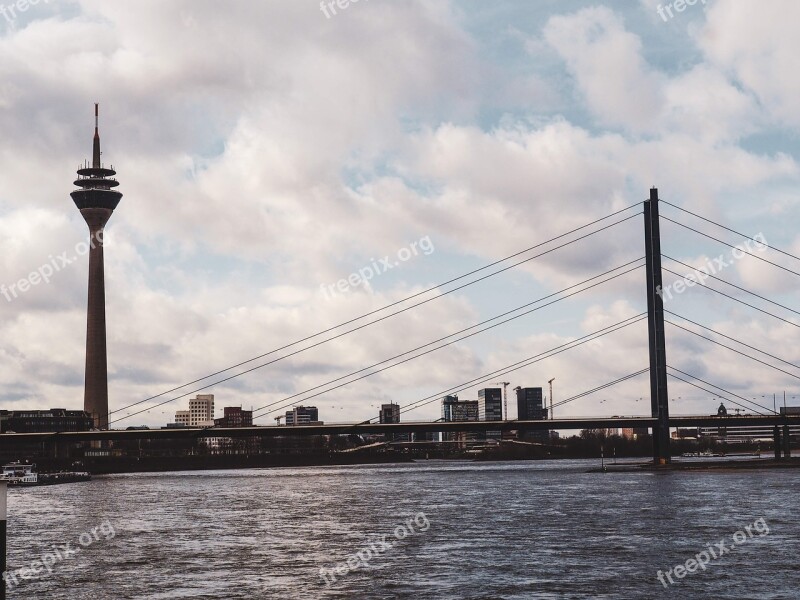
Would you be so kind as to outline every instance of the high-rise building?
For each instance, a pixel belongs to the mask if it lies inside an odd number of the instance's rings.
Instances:
[[[442,398],[442,421],[449,422],[478,421],[478,401],[474,400],[459,400],[458,396],[454,395],[449,395]],[[477,434],[473,432],[442,432],[442,441],[452,441],[459,442],[461,447],[465,447],[467,442],[474,442],[477,438]]]
[[[389,403],[391,404],[382,404],[379,415],[379,421],[381,424],[400,423],[400,408],[399,404]]]
[[[446,422],[469,421],[478,421],[478,401],[459,400],[458,396],[450,395],[442,398],[442,420]]]
[[[543,395],[543,389],[540,387],[529,387],[525,388],[519,387],[515,389],[517,397],[518,420],[522,421],[535,420],[546,420],[548,417],[548,411],[545,405]],[[544,443],[548,442],[550,438],[550,432],[546,430],[526,431],[521,432],[521,438],[526,440]]]
[[[108,396],[106,331],[103,240],[104,228],[122,197],[120,192],[111,189],[120,184],[113,176],[117,173],[111,168],[105,168],[101,162],[98,116],[98,105],[95,103],[95,129],[93,141],[93,152],[91,166],[87,162],[77,171],[78,177],[73,184],[82,189],[73,191],[70,195],[86,222],[90,232],[89,253],[89,265],[84,404],[84,410],[90,414],[97,428],[108,429]]]
[[[207,426],[213,426],[214,422],[214,394],[199,394],[189,401],[190,427]]]
[[[520,388],[516,388],[518,415],[518,420],[524,421],[531,420],[542,420],[547,419],[547,410],[544,405],[543,394],[543,389],[539,387]]]
[[[502,420],[502,392],[501,388],[485,388],[478,391],[478,409],[479,413],[478,417],[480,421],[489,421]]]
[[[389,403],[391,404],[382,404],[379,415],[379,422],[382,424],[400,423],[400,408],[399,404]],[[383,436],[386,441],[405,442],[410,441],[410,434],[404,433],[388,433]]]
[[[455,407],[454,405],[458,404],[459,400],[457,395],[448,395],[443,397],[441,401],[442,415],[442,421],[451,422],[456,420],[453,416],[453,414]],[[477,411],[477,404],[476,409]]]
[[[485,388],[478,391],[478,419],[481,421],[501,421],[503,416],[502,411],[502,392],[501,388]],[[486,435],[486,439],[500,439],[502,433],[498,430],[487,430]]]
[[[285,421],[287,426],[301,425],[319,422],[318,413],[318,409],[315,407],[309,407],[297,406],[290,411],[286,411],[285,416]]]

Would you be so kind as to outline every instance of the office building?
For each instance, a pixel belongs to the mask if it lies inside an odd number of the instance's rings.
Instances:
[[[502,392],[501,388],[485,388],[478,391],[478,421],[501,421],[503,417],[502,408]],[[487,430],[485,435],[486,439],[500,440],[501,434],[500,430]]]
[[[400,406],[397,404],[391,403],[389,404],[382,404],[381,407],[379,417],[379,422],[383,424],[400,423]]]
[[[190,415],[190,410],[180,410],[175,412],[175,419],[174,423],[180,426],[189,427],[191,422]]]
[[[0,410],[0,432],[31,433],[58,432],[74,432],[89,431],[95,428],[95,422],[89,412],[81,410],[69,410],[62,408],[53,408],[48,410]]]
[[[485,388],[478,391],[478,419],[481,421],[497,421],[502,420],[502,392],[501,388]]]
[[[315,424],[319,424],[318,409],[315,407],[309,407],[297,406],[290,411],[286,411],[285,416],[285,421],[287,426],[291,426]]]
[[[524,421],[529,420],[543,420],[547,419],[547,410],[544,405],[543,390],[541,387],[520,388],[515,389],[517,397],[518,420]]]
[[[705,438],[730,442],[773,441],[775,428],[771,426],[719,426],[717,427],[699,427],[697,431],[698,439]],[[800,415],[800,407],[780,407],[780,415]],[[800,438],[800,426],[790,426],[789,431],[790,439],[795,440]],[[722,403],[718,411],[718,416],[728,416],[727,410]]]
[[[189,400],[189,410],[176,410],[174,422],[177,426],[193,427],[210,427],[214,426],[214,394],[198,394],[196,397]]]
[[[697,435],[699,440],[704,438],[730,442],[741,442],[760,441],[769,442],[773,441],[775,427],[771,426],[727,426],[725,427],[699,427]],[[800,426],[790,426],[789,429],[790,438],[793,440],[800,438]],[[784,427],[780,427],[781,433]]]
[[[207,448],[213,453],[231,454],[252,453],[258,451],[261,439],[255,436],[251,438],[209,437],[204,438],[204,442]],[[253,423],[253,412],[244,410],[240,407],[224,407],[223,412],[224,416],[214,420],[214,427],[223,428],[252,427]]]
[[[696,439],[698,436],[698,428],[677,428],[671,433],[672,439]],[[623,437],[625,437],[624,434],[623,432]]]
[[[459,400],[457,395],[449,395],[442,398],[442,420],[446,422],[471,421],[478,421],[478,401]]]
[[[522,421],[535,420],[547,420],[548,416],[548,411],[544,403],[543,390],[541,387],[529,387],[525,388],[520,387],[516,388],[518,420]],[[551,435],[549,430],[531,430],[527,431],[521,431],[519,437],[527,441],[546,443],[550,440]]]
[[[240,407],[224,407],[223,412],[224,416],[214,420],[215,426],[218,427],[232,428],[239,427],[249,427],[253,426],[253,411],[244,410]]]
[[[382,424],[400,423],[400,408],[399,404],[389,403],[391,404],[382,404],[379,415],[379,422]],[[388,433],[384,435],[384,441],[405,442],[410,441],[410,434],[406,433]]]
[[[478,401],[464,400],[459,400],[458,395],[449,395],[442,398],[442,421],[449,422],[478,421]],[[442,441],[458,442],[459,447],[465,447],[468,442],[475,442],[477,439],[477,434],[470,432],[443,432],[441,437]]]
[[[190,417],[190,426],[206,426],[213,425],[215,409],[214,408],[214,394],[198,394],[196,398],[190,399],[189,403]]]

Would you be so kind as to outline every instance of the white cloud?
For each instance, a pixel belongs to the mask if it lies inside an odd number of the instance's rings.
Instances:
[[[625,30],[623,20],[609,8],[593,7],[579,11],[573,15],[552,17],[545,28],[545,38],[559,53],[565,61],[587,103],[588,108],[605,124],[612,126],[620,126],[633,131],[650,131],[662,108],[663,100],[660,92],[663,85],[663,76],[649,68],[641,56],[641,40],[635,35]]]
[[[309,335],[639,201],[657,184],[663,197],[726,221],[760,210],[768,238],[798,239],[788,226],[796,212],[797,162],[786,142],[755,153],[741,143],[776,122],[797,124],[792,107],[791,39],[767,39],[777,12],[732,2],[729,15],[718,2],[698,40],[708,61],[655,67],[646,61],[646,36],[622,8],[591,7],[571,14],[550,13],[532,26],[514,22],[515,38],[498,49],[489,33],[446,2],[363,2],[327,20],[314,3],[178,2],[112,3],[86,0],[76,14],[35,19],[0,37],[0,125],[5,133],[0,147],[0,269],[7,285],[84,239],[85,226],[68,196],[75,168],[90,152],[91,102],[100,100],[104,159],[117,167],[124,197],[110,224],[106,257],[112,409]],[[443,299],[214,389],[223,404],[263,405],[452,332],[518,304],[644,254],[639,216],[628,223],[534,262],[515,275]],[[404,404],[631,315],[643,300],[641,275],[631,274],[563,308],[556,308],[313,400],[341,420],[373,417],[375,404],[389,397]],[[8,407],[78,405],[82,396],[86,257],[11,303],[0,297],[0,379]],[[647,345],[642,327],[634,326],[512,376],[523,385],[537,385],[555,375],[562,398],[639,369]],[[371,292],[358,289],[326,301],[318,289],[428,234],[438,250],[377,279]],[[756,384],[763,371],[748,369],[684,336],[670,338],[676,364],[694,366],[740,390]],[[711,321],[736,324],[768,347],[772,338],[788,344],[790,332],[720,302]],[[649,389],[646,376],[608,392],[609,409],[618,414],[647,411],[635,401]],[[743,263],[736,268],[745,285],[789,295],[796,286]],[[676,257],[706,255],[689,234],[666,231],[666,246]],[[131,421],[162,424],[177,407],[173,404]],[[569,415],[601,412],[590,399],[563,410]],[[569,80],[579,91],[574,103],[558,105]],[[750,19],[757,25],[751,41],[735,27]],[[436,403],[413,414],[436,418]]]
[[[796,129],[800,126],[800,114],[797,110],[797,98],[800,94],[800,75],[795,67],[796,58],[800,52],[800,41],[797,36],[795,24],[800,18],[800,5],[789,0],[755,3],[744,0],[732,0],[727,2],[718,2],[709,6],[706,25],[697,35],[698,44],[712,63],[733,74],[740,83],[757,96],[767,115],[777,123],[784,124]]]

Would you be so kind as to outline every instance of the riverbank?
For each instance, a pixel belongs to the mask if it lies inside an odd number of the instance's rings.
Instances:
[[[781,460],[769,459],[715,460],[689,461],[678,461],[663,465],[655,465],[651,462],[638,464],[612,465],[599,466],[588,471],[590,473],[626,473],[648,471],[654,472],[673,471],[729,471],[800,468],[800,458],[790,458]]]
[[[64,459],[35,459],[40,473],[80,469],[96,475],[121,473],[185,471],[326,466],[336,466],[424,462],[426,458],[441,460],[488,462],[509,461],[518,462],[550,460],[554,461],[569,460],[576,457],[553,455],[536,447],[525,453],[487,452],[480,454],[469,454],[440,456],[434,453],[420,455],[392,451],[329,452],[294,454],[214,455],[198,455],[167,457],[99,457],[85,458],[80,462]],[[614,465],[607,461],[604,470],[599,463],[599,458],[590,455],[578,458],[598,460],[598,465],[588,472],[631,472],[673,470],[714,470],[791,468],[800,466],[800,459],[796,458],[782,460],[741,458],[705,459],[694,460],[680,459],[665,466],[656,466],[641,456],[639,462]],[[626,457],[619,456],[620,461]]]
[[[171,457],[97,457],[83,460],[81,468],[95,475],[122,473],[239,469],[315,466],[342,466],[358,464],[376,464],[413,462],[412,459],[398,453],[376,453],[370,454],[338,453],[312,454],[222,455]],[[42,472],[62,470],[68,468],[72,461],[49,459],[39,459],[37,465]]]

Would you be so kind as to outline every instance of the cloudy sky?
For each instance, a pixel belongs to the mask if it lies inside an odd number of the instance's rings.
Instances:
[[[800,139],[799,4],[791,0],[701,0],[679,12],[651,0],[600,3],[566,0],[510,1],[362,0],[343,9],[311,0],[254,1],[44,0],[21,11],[0,0],[0,285],[0,407],[10,409],[82,406],[88,256],[80,255],[87,228],[69,196],[76,167],[91,154],[93,102],[100,102],[103,161],[116,167],[124,196],[105,237],[110,400],[112,420],[205,386],[222,405],[277,408],[295,401],[317,405],[325,422],[373,418],[382,402],[410,404],[646,311],[643,268],[412,361],[305,401],[303,392],[567,288],[644,256],[642,219],[637,208],[517,257],[518,261],[633,215],[629,220],[450,294],[442,293],[513,262],[506,262],[375,314],[368,321],[429,298],[420,306],[223,383],[214,382],[366,323],[360,321],[129,409],[122,408],[399,301],[639,202],[657,185],[664,200],[800,255]],[[789,308],[783,308],[717,282],[716,287],[783,320],[695,286],[669,299],[666,309],[775,355],[767,357],[670,315],[671,320],[785,370],[776,370],[667,324],[668,363],[689,374],[771,407],[773,392],[800,405],[799,322],[800,261],[772,250],[754,253],[786,268],[782,269],[748,256],[734,260],[728,247],[664,220],[662,252],[698,268],[725,254],[718,276]],[[539,387],[555,376],[555,400],[565,399],[647,367],[647,326],[642,322],[491,381]],[[556,415],[646,414],[649,387],[647,374],[557,408]],[[673,414],[714,412],[719,397],[672,379],[670,393]],[[189,403],[186,397],[117,422],[115,426],[164,424]],[[661,214],[734,245],[745,238],[665,205]],[[18,284],[46,264],[60,266],[47,283]],[[403,419],[437,419],[439,403],[408,413]],[[369,284],[346,282],[352,273],[371,273]],[[665,266],[682,274],[690,270],[665,258]],[[275,415],[267,410],[257,422],[271,424]],[[477,385],[459,395],[477,398]]]

